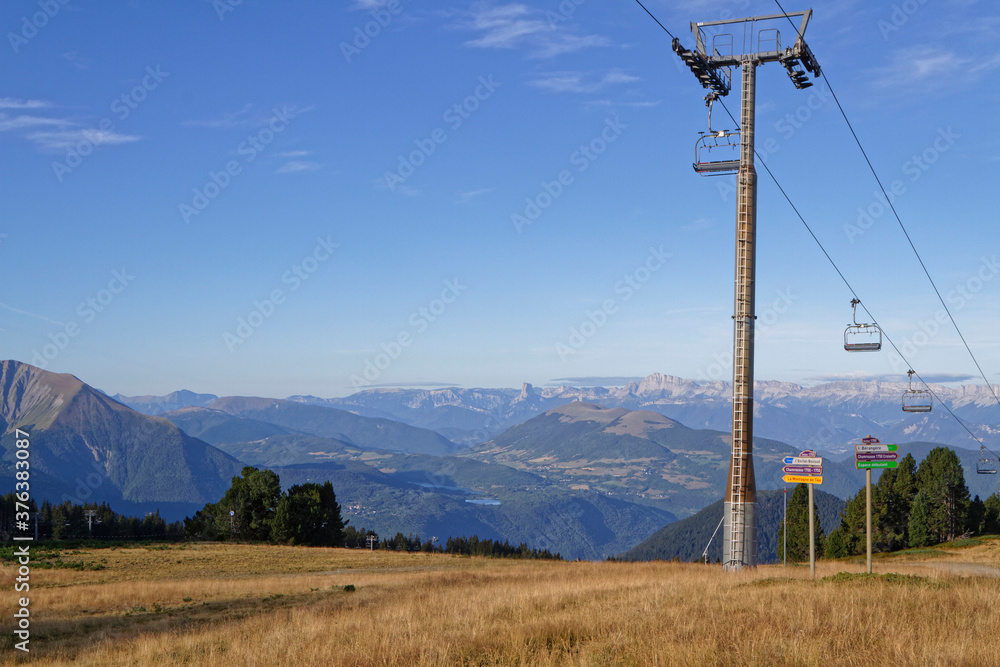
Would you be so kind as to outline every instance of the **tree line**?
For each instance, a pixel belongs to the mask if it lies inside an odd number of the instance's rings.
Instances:
[[[899,460],[897,468],[884,470],[872,489],[872,552],[887,552],[932,545],[953,540],[963,535],[1000,534],[1000,495],[994,493],[982,502],[978,496],[971,499],[959,458],[952,449],[937,446],[918,465],[911,453]],[[862,488],[848,500],[841,514],[841,523],[827,537],[817,528],[815,539],[816,553],[832,559],[866,553],[866,490]],[[787,511],[788,536],[787,547],[789,561],[803,561],[809,558],[807,485],[799,484],[790,496]],[[779,530],[779,560],[783,557],[784,523]]]
[[[336,546],[402,551],[513,558],[559,559],[559,555],[546,550],[532,549],[523,543],[516,546],[490,539],[481,540],[478,536],[450,538],[443,545],[432,539],[422,541],[420,536],[397,534],[392,538],[381,538],[374,531],[348,526],[344,520],[331,483],[294,485],[281,493],[279,476],[272,471],[247,466],[243,468],[241,475],[233,478],[231,487],[217,503],[210,503],[183,522],[186,537],[194,539],[260,541],[291,545]]]
[[[448,537],[443,544],[434,537],[422,542],[420,535],[403,535],[400,531],[392,538],[384,538],[380,540],[376,532],[362,528],[358,530],[348,525],[345,529],[344,546],[352,548],[377,548],[381,550],[390,550],[411,552],[437,553],[498,558],[549,559],[562,560],[561,555],[546,549],[531,548],[525,543],[514,546],[506,540],[480,539],[477,534],[470,537]]]
[[[30,518],[29,524],[32,537],[37,526],[38,540],[91,539],[181,539],[184,535],[182,522],[167,523],[157,512],[148,513],[142,518],[122,515],[114,511],[106,502],[99,504],[95,503],[73,504],[69,501],[54,505],[44,499],[39,507],[32,498],[28,502]],[[0,497],[0,532],[10,535],[15,534],[15,494],[11,492]],[[16,530],[17,534],[25,535],[25,530]]]

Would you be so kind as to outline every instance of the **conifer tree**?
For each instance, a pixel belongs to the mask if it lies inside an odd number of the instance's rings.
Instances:
[[[788,502],[787,513],[788,532],[787,537],[787,560],[793,562],[809,561],[809,534],[808,489],[805,484],[798,484],[794,490]],[[819,522],[818,508],[814,505],[813,510],[815,525],[815,552],[819,558],[824,553],[825,537]],[[779,526],[778,545],[778,554],[779,560],[784,560],[785,540],[785,521]]]

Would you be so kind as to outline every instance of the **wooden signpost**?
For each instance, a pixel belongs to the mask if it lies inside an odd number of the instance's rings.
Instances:
[[[808,491],[809,548],[810,556],[810,568],[811,576],[815,577],[815,533],[814,496],[813,485],[823,483],[822,470],[823,459],[817,455],[815,451],[807,450],[800,453],[799,457],[785,457],[783,470],[784,474],[783,481],[787,483],[803,483],[807,485]],[[785,533],[787,533],[787,518],[786,520]]]
[[[872,574],[872,520],[871,497],[871,469],[886,469],[898,467],[898,444],[883,444],[876,438],[869,436],[862,439],[862,444],[855,445],[856,455],[856,468],[866,470],[866,559],[867,573]]]

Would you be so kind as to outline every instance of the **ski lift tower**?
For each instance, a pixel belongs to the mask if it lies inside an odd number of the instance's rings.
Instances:
[[[797,89],[811,87],[805,71],[820,77],[820,67],[803,37],[813,10],[801,12],[690,24],[697,44],[694,51],[683,48],[677,38],[673,40],[672,48],[691,69],[703,87],[709,90],[708,102],[729,94],[732,67],[741,69],[741,108],[736,225],[732,432],[732,449],[724,510],[723,569],[734,571],[757,565],[757,506],[752,454],[755,302],[756,176],[754,165],[754,140],[756,67],[764,63],[779,62]],[[793,28],[794,35],[789,46],[782,47],[781,29]],[[798,29],[794,27],[793,19],[799,19]]]

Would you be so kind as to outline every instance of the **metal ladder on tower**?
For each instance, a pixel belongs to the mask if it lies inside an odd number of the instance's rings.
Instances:
[[[744,563],[744,556],[746,528],[746,450],[747,398],[753,390],[746,385],[749,377],[750,349],[753,323],[752,302],[748,289],[753,289],[749,276],[752,257],[750,232],[754,191],[751,172],[743,165],[752,165],[753,149],[752,123],[746,123],[744,117],[744,123],[749,131],[748,141],[741,144],[741,169],[739,173],[739,184],[737,222],[737,249],[735,286],[736,296],[734,360],[734,377],[731,479],[730,491],[732,519],[730,535],[730,562],[738,567]],[[752,63],[744,63],[742,80],[743,100],[750,99],[755,85]]]

